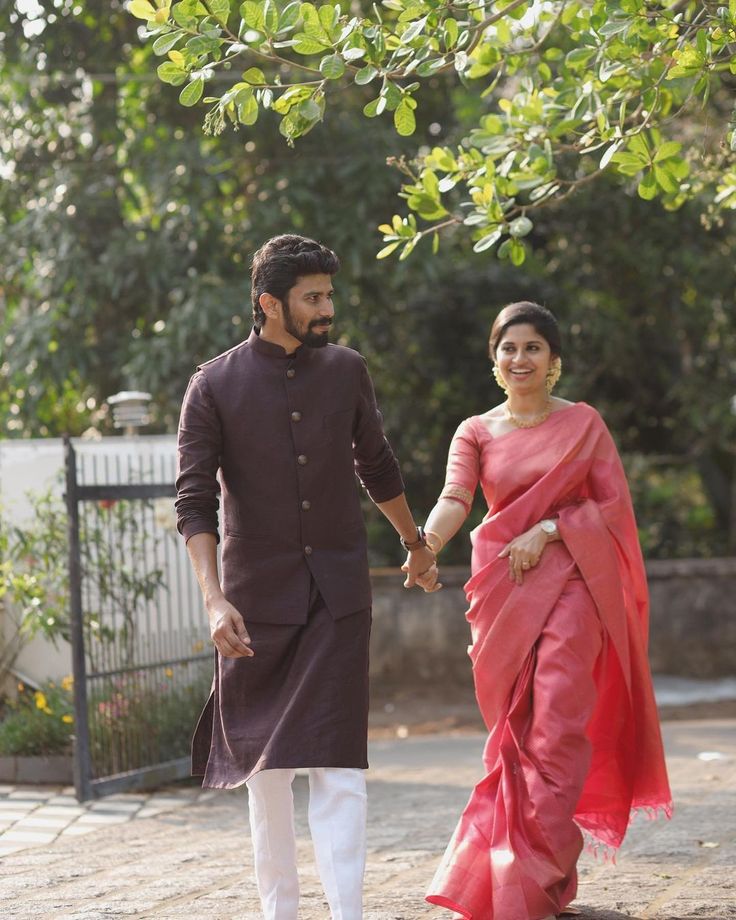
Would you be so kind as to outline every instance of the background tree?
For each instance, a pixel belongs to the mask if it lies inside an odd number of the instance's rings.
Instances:
[[[424,80],[414,137],[399,137],[389,117],[366,121],[361,109],[376,94],[372,83],[338,96],[321,125],[290,148],[279,131],[283,116],[261,108],[257,125],[215,136],[202,134],[198,110],[178,103],[179,88],[159,85],[152,48],[140,42],[136,23],[120,2],[39,0],[11,13],[0,27],[0,104],[9,116],[0,137],[0,224],[4,246],[0,250],[0,417],[5,436],[79,434],[89,427],[111,431],[103,400],[119,388],[141,388],[154,394],[154,431],[174,431],[180,399],[194,365],[235,344],[249,332],[248,256],[269,235],[290,229],[323,239],[341,252],[336,336],[367,356],[418,517],[426,513],[441,487],[447,444],[459,420],[501,400],[502,395],[490,378],[486,342],[491,319],[504,302],[525,297],[546,302],[561,316],[568,342],[560,394],[600,407],[625,451],[648,555],[711,555],[725,552],[731,535],[734,423],[729,407],[736,364],[734,227],[728,211],[702,222],[702,199],[671,212],[643,201],[613,175],[583,185],[558,208],[541,208],[529,234],[530,254],[522,269],[487,252],[476,254],[469,234],[451,230],[436,257],[376,262],[377,225],[393,208],[402,175],[385,162],[410,162],[420,138],[430,153],[440,137],[458,145],[490,104],[446,72]],[[396,562],[400,555],[393,534],[371,515],[373,562]],[[696,137],[702,116],[681,119],[680,128]],[[467,561],[467,546],[451,545],[447,561]],[[207,89],[230,85],[215,73]]]

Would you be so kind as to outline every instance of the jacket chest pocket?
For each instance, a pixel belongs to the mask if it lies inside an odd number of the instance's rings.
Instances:
[[[352,433],[354,413],[353,408],[350,408],[331,413],[324,416],[323,425],[324,433],[326,441],[332,444],[339,444],[343,443],[347,446],[352,447]]]

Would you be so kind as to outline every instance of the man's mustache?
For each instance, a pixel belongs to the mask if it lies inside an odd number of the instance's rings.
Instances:
[[[310,324],[310,328],[321,327],[329,328],[332,324],[332,320],[323,320],[319,321],[312,321]]]

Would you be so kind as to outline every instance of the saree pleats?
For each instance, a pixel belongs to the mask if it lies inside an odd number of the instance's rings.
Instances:
[[[526,658],[503,713],[486,744],[483,758],[487,774],[476,786],[430,888],[429,901],[455,910],[460,916],[474,920],[515,920],[545,917],[567,905],[576,894],[576,863],[582,847],[582,834],[572,818],[590,763],[591,744],[585,733],[595,698],[593,672],[603,638],[596,610],[583,581],[572,578],[548,618],[535,645]]]

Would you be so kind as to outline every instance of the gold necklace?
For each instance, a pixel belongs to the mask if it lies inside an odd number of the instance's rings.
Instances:
[[[538,415],[530,419],[522,419],[516,416],[511,410],[507,402],[504,407],[505,415],[508,421],[512,423],[515,427],[525,429],[536,427],[545,421],[550,416],[553,406],[552,401],[548,399],[545,409]]]

